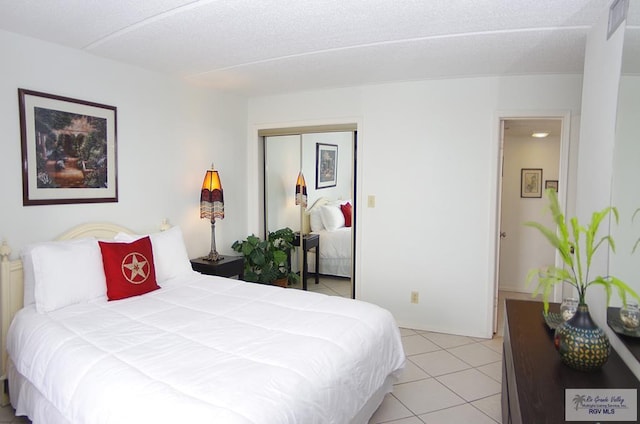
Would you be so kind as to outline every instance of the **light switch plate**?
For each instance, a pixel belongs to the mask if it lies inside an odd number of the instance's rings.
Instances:
[[[369,195],[368,197],[367,204],[369,208],[375,208],[375,195]]]

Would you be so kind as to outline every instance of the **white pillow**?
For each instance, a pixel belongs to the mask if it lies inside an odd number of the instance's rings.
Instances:
[[[342,212],[338,206],[330,205],[325,205],[320,208],[320,212],[323,224],[327,231],[334,231],[340,228],[345,226],[345,221],[344,216]]]
[[[33,260],[33,251],[36,247],[40,247],[46,245],[57,246],[61,246],[65,244],[82,243],[87,239],[72,239],[74,240],[56,241],[50,241],[34,243],[23,247],[20,253],[23,269],[23,305],[28,306],[35,303],[35,280]]]
[[[33,286],[33,298],[38,312],[43,313],[50,312],[69,305],[88,301],[104,296],[106,292],[106,282],[102,262],[102,258],[97,240],[93,239],[79,239],[66,241],[40,243],[29,247],[22,255],[25,266],[25,283],[32,278]],[[28,292],[30,288],[25,287],[25,300],[30,301]]]
[[[310,225],[311,231],[316,232],[320,231],[324,229],[324,224],[323,226],[320,208],[315,208],[309,213],[310,217]]]
[[[166,280],[182,275],[193,272],[180,227],[175,226],[165,231],[151,234],[149,234],[152,246],[156,276],[156,279],[159,285]],[[113,238],[117,241],[131,242],[147,235],[134,235],[123,233],[119,233]]]
[[[32,258],[32,254],[33,248],[37,245],[33,244],[23,248],[20,254],[23,267],[23,305],[28,306],[35,303],[35,296],[34,292],[35,288],[35,279]]]

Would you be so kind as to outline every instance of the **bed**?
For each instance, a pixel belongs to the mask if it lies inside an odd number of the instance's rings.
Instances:
[[[348,200],[333,200],[323,197],[316,200],[313,204],[304,214],[303,229],[306,233],[318,234],[320,238],[320,258],[319,270],[320,274],[334,276],[351,278],[353,266],[352,259],[352,202]],[[315,255],[309,255],[309,272],[316,272]]]
[[[8,379],[9,397],[17,415],[27,415],[35,423],[141,423],[209,422],[224,423],[367,423],[401,372],[405,359],[398,328],[389,312],[372,304],[354,300],[203,275],[191,271],[179,227],[145,237],[134,235],[127,229],[111,224],[86,224],[73,229],[55,241],[24,248],[20,259],[10,260],[10,249],[4,244],[0,249],[0,282],[2,306],[2,378]],[[108,300],[123,294],[115,290],[111,262],[115,251],[119,258],[131,258],[132,250],[135,259],[118,263],[119,272],[134,280],[145,274],[145,281],[128,286],[147,285],[154,274],[156,287],[142,294]],[[96,243],[101,254],[106,289],[95,283]]]

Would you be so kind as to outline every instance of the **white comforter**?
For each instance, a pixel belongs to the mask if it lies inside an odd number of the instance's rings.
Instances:
[[[351,234],[351,227],[342,227],[333,231],[321,230],[323,231],[313,232],[320,235],[320,246],[321,244],[320,254],[321,260],[324,258],[351,258],[352,245]]]
[[[364,302],[289,289],[276,288],[194,273],[188,279],[180,278],[149,294],[120,301],[73,305],[47,314],[38,314],[32,306],[17,313],[9,331],[8,352],[18,371],[71,423],[294,423],[348,423],[389,375],[399,372],[405,360],[398,329],[387,310]]]

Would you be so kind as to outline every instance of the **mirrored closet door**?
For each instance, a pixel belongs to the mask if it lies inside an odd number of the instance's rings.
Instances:
[[[353,297],[354,289],[353,278],[355,241],[355,158],[356,136],[355,126],[341,130],[301,129],[269,130],[268,134],[261,133],[264,144],[264,227],[266,233],[287,227],[303,235],[296,240],[299,244],[292,258],[292,267],[303,275],[305,255],[308,273],[306,280],[307,289],[345,297]],[[306,192],[306,203],[296,204],[296,184],[301,174],[307,186],[300,189]],[[318,259],[320,278],[316,279]]]

